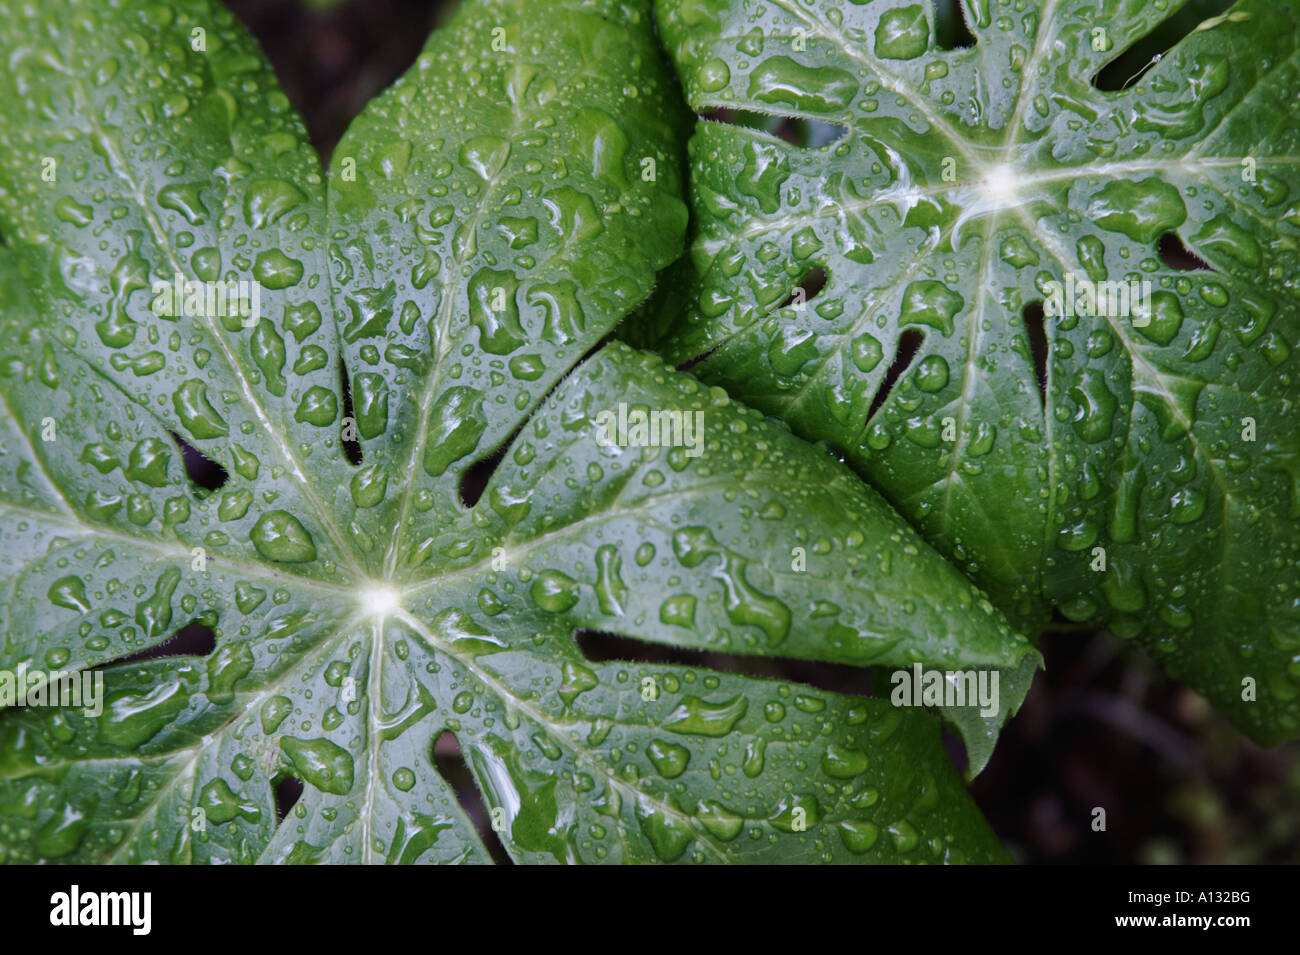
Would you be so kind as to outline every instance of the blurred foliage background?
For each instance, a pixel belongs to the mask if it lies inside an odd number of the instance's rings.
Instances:
[[[1149,660],[1113,636],[1059,621],[1042,636],[1045,665],[1018,716],[1010,723],[989,766],[971,785],[975,798],[1014,857],[1025,863],[1300,863],[1300,742],[1268,750],[1248,742],[1194,692],[1165,678]],[[428,33],[451,14],[456,0],[225,0],[264,47],[289,98],[303,115],[313,142],[325,158],[363,104],[405,72],[421,50]],[[1229,6],[1228,0],[1193,0],[1159,30],[1124,52],[1109,70],[1117,89],[1136,79],[1159,54],[1204,18]],[[743,667],[747,673],[808,683],[841,692],[870,692],[866,673],[808,663],[768,661]],[[603,635],[583,635],[587,652],[619,657],[738,668],[728,658],[656,650]],[[438,741],[437,766],[454,782],[498,857],[503,858],[451,736]],[[958,47],[969,35],[955,11],[956,0],[931,0],[936,3],[941,43]],[[814,128],[772,128],[778,135],[805,141],[819,134]],[[1094,807],[1106,809],[1106,832],[1092,830]],[[961,746],[949,737],[955,760],[962,761]],[[747,117],[717,117],[743,122]]]

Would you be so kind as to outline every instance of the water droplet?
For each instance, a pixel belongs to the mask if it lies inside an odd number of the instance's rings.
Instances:
[[[841,113],[850,106],[858,90],[858,81],[851,73],[826,65],[815,67],[805,66],[786,56],[777,56],[767,59],[750,74],[749,97],[764,103],[789,105],[796,109],[822,113]]]
[[[173,395],[173,405],[179,419],[195,438],[206,439],[228,436],[228,426],[208,401],[206,387],[202,382],[192,379],[183,383]]]
[[[744,715],[748,708],[748,698],[739,694],[723,702],[711,703],[692,695],[685,696],[680,704],[662,723],[663,728],[681,734],[721,737],[727,735]]]
[[[576,581],[561,572],[554,570],[543,570],[534,580],[530,590],[530,594],[535,604],[544,611],[551,613],[562,613],[570,609],[578,603],[579,597],[578,585]]]
[[[463,386],[455,386],[444,391],[436,401],[430,415],[423,464],[426,473],[433,477],[440,477],[451,464],[472,452],[476,447],[487,425],[482,409],[483,395],[481,391]]]
[[[698,68],[696,75],[696,82],[702,92],[715,92],[724,88],[730,81],[730,71],[726,62],[718,58],[712,58]]]
[[[924,9],[920,4],[885,11],[879,20],[875,33],[875,53],[878,58],[905,60],[914,58],[924,53],[929,44],[930,30]]]
[[[53,604],[82,614],[89,613],[91,609],[83,581],[77,576],[70,575],[57,579],[52,583],[47,592],[47,597]]]
[[[281,740],[282,751],[288,756],[301,779],[326,793],[345,795],[351,791],[354,774],[354,761],[347,751],[326,738],[303,740],[287,737]]]
[[[317,553],[312,536],[295,516],[283,510],[273,510],[260,517],[250,532],[250,539],[259,553],[266,559],[283,562],[306,562],[315,560]]]
[[[1104,229],[1126,235],[1138,242],[1149,245],[1154,242],[1163,234],[1176,228],[1186,220],[1186,210],[1177,187],[1153,177],[1136,182],[1113,180],[1092,196],[1087,213],[1088,218]]]
[[[822,769],[829,776],[839,779],[850,779],[864,772],[868,765],[868,757],[860,751],[840,744],[831,744],[827,748],[821,762]]]
[[[661,740],[653,740],[647,748],[647,756],[660,774],[666,778],[675,778],[684,772],[690,759],[690,752],[684,746]]]

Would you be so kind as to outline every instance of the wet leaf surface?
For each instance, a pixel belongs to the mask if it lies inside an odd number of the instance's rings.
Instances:
[[[1295,6],[1245,0],[1195,26],[1127,84],[1098,81],[1105,67],[1142,43],[1177,6],[1089,0],[966,3],[973,45],[944,49],[932,38],[931,5],[900,0],[860,5],[804,0],[660,0],[656,9],[689,102],[702,115],[790,117],[846,130],[827,143],[782,141],[753,122],[701,120],[690,143],[694,239],[653,319],[628,338],[657,345],[704,380],[834,446],[941,550],[975,578],[1012,618],[1035,630],[1050,607],[1140,643],[1174,676],[1202,692],[1254,738],[1271,744],[1300,734],[1300,493],[1294,348],[1300,333],[1300,83]],[[826,273],[824,288],[803,302],[790,298],[814,268]],[[1033,318],[1046,306],[1039,347]]]
[[[686,222],[677,156],[679,116],[646,3],[471,3],[431,41],[411,71],[358,118],[324,172],[257,49],[222,8],[192,0],[108,10],[0,3],[6,122],[0,130],[0,393],[7,411],[0,425],[0,668],[78,671],[104,677],[103,709],[30,706],[0,710],[0,859],[7,862],[479,862],[489,854],[434,759],[435,740],[453,733],[507,851],[517,861],[996,861],[1004,856],[947,759],[935,720],[918,709],[688,666],[621,663],[584,656],[574,632],[599,629],[672,646],[860,665],[1033,668],[1038,655],[974,586],[844,467],[763,415],[623,344],[597,347],[680,251]],[[701,422],[697,442],[642,447],[611,440],[600,423],[623,404]],[[254,283],[260,298],[248,315],[188,301],[191,283]],[[504,448],[473,507],[461,501],[466,473]]]

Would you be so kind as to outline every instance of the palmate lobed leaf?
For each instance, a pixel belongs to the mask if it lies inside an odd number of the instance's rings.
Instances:
[[[1137,641],[1258,740],[1272,743],[1300,734],[1300,476],[1294,351],[1300,332],[1300,31],[1295,4],[1243,0],[1191,32],[1128,88],[1109,93],[1092,85],[1097,73],[1184,5],[1106,0],[969,1],[963,5],[975,45],[944,51],[933,40],[931,4],[905,0],[849,4],[816,0],[658,0],[660,24],[692,108],[799,117],[841,127],[833,143],[803,150],[760,130],[701,119],[690,144],[695,237],[654,327],[670,361],[705,357],[691,370],[812,439],[829,441],[942,551],[964,567],[1014,619],[1031,628],[1051,606]],[[1069,276],[1085,282],[1151,283],[1150,304],[1127,315],[1047,315],[1045,407],[1040,398],[1026,311]],[[1210,266],[1210,271],[1181,271],[1163,262],[1157,248],[1170,233]],[[826,284],[804,307],[784,303],[817,267]],[[924,340],[877,411],[872,406],[906,358],[906,333]]]
[[[678,646],[849,663],[1033,669],[1039,657],[980,593],[846,469],[759,414],[619,343],[581,360],[648,291],[683,239],[673,92],[653,44],[647,3],[469,3],[402,80],[366,111],[336,151],[328,184],[259,52],[222,8],[193,0],[178,4],[0,4],[6,123],[0,131],[0,392],[7,410],[0,433],[0,668],[103,669],[105,712],[36,706],[0,712],[0,860],[144,862],[487,861],[486,849],[432,759],[435,738],[453,732],[515,858],[526,861],[989,861],[1004,855],[961,786],[931,717],[914,709],[690,667],[592,662],[577,648],[575,629],[599,629]],[[257,322],[155,314],[154,281],[256,279],[263,289]],[[598,415],[620,404],[703,414],[704,449],[613,446],[599,436]],[[192,619],[215,630],[211,654],[114,663],[160,643]],[[171,431],[226,469],[228,481],[211,495],[190,484]],[[516,435],[475,505],[459,497],[467,470]],[[341,371],[349,373],[363,463],[350,465],[342,442]],[[289,775],[306,784],[292,815],[277,825],[274,786]],[[807,570],[789,570],[793,547],[806,550]]]

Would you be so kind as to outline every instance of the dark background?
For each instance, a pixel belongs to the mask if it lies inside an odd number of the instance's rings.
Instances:
[[[1019,715],[1010,723],[988,768],[973,782],[972,791],[996,832],[1018,860],[1037,863],[1300,863],[1300,743],[1266,751],[1246,740],[1192,691],[1165,678],[1151,662],[1116,637],[1059,622],[1043,636],[1041,647],[1046,663]],[[287,95],[303,115],[313,142],[325,158],[363,104],[402,74],[419,53],[430,30],[447,18],[455,0],[315,0],[226,0],[266,50]],[[1228,5],[1214,0],[1195,0],[1188,12],[1129,51],[1106,70],[1112,88],[1121,88],[1204,16]],[[863,677],[835,666],[768,664],[767,674],[849,692],[865,689]],[[450,735],[437,743],[438,764],[482,823],[481,806]],[[952,15],[951,0],[940,0],[940,42],[947,47],[965,45],[965,30]],[[617,641],[595,635],[585,638],[588,651],[628,657]],[[1107,832],[1091,831],[1092,808],[1107,809]],[[687,661],[682,654],[633,651],[638,658]],[[729,661],[705,655],[697,661],[724,667]],[[776,130],[794,138],[800,130]]]

